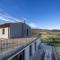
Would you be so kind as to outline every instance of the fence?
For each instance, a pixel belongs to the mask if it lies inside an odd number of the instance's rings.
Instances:
[[[24,38],[12,39],[0,39],[0,55],[1,55],[10,51],[17,48],[26,44],[36,39],[36,37],[30,37],[28,38]]]

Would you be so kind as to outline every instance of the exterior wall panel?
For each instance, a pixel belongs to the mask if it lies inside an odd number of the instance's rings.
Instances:
[[[33,44],[32,42],[32,53],[34,57],[35,51],[34,42]]]
[[[28,45],[25,49],[25,60],[29,60],[29,47]]]
[[[22,37],[22,24],[17,24],[13,23],[15,24],[10,24],[10,38],[18,38]]]
[[[40,38],[36,40],[37,45],[36,43],[37,47],[37,51],[38,49],[38,47],[41,42]]]
[[[11,38],[18,38],[23,37],[27,37],[27,28],[28,30],[28,36],[32,35],[31,34],[31,28],[25,24],[23,23],[13,23],[15,24],[10,24],[10,34]]]
[[[21,53],[23,54],[22,57],[25,57],[22,59],[26,60],[31,60],[34,56],[37,51],[38,51],[38,47],[41,42],[40,39],[37,39],[36,42],[36,46],[37,50],[35,52],[35,41],[30,44],[23,49],[21,50],[23,51],[19,51],[21,52],[15,56],[15,59],[17,60],[18,57],[20,60],[22,60],[20,59],[21,55],[20,57]],[[32,47],[32,55],[30,57],[30,49],[29,51],[30,47],[31,45]],[[24,55],[22,52],[24,51]],[[17,55],[17,59],[16,57]],[[13,59],[14,59],[14,58],[13,57]]]
[[[4,27],[6,28],[0,28],[0,38],[3,38],[8,39],[8,27]],[[5,29],[5,34],[2,34],[2,29]]]

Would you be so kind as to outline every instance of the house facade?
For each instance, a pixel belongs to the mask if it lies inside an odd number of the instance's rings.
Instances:
[[[16,23],[7,23],[0,25],[0,38],[4,38],[8,39],[11,38],[15,38],[26,37],[31,35],[31,29],[27,24],[20,22]]]

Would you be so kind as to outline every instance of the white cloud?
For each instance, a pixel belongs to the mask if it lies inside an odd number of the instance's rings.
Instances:
[[[37,25],[35,23],[31,22],[29,22],[29,20],[25,17],[23,17],[21,18],[23,22],[26,21],[26,25],[27,24],[32,28],[37,28]]]
[[[14,18],[10,16],[9,17],[9,13],[8,15],[4,10],[0,8],[0,20],[2,20],[12,22],[21,22],[21,20],[19,19]]]
[[[24,17],[19,19],[17,19],[13,17],[9,16],[9,14],[7,14],[4,10],[0,8],[0,20],[2,20],[10,22],[21,22],[28,21],[28,19]],[[32,27],[30,28],[37,28],[37,25],[35,23],[31,22],[27,23],[29,22],[25,22],[30,26]]]
[[[0,19],[5,21],[14,22],[21,22],[21,20],[17,19],[7,15],[0,14]]]
[[[27,24],[30,26],[32,27],[30,28],[37,28],[37,25],[36,24],[31,22],[32,23]]]
[[[13,22],[15,22],[9,19],[4,16],[2,16],[1,14],[0,19],[6,21]]]

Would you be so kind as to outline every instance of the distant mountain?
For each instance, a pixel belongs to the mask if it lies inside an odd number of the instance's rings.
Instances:
[[[52,30],[44,29],[32,29],[32,32],[50,32]]]
[[[60,32],[60,30],[58,30],[54,29],[54,30],[51,31],[53,32]]]
[[[51,30],[47,29],[32,29],[32,31],[44,32],[60,32],[60,30],[55,29]]]
[[[42,29],[32,29],[32,33],[34,34],[35,33],[46,32],[50,33],[49,32],[53,33],[54,32],[58,32],[59,34],[60,30],[54,29],[54,30]]]

